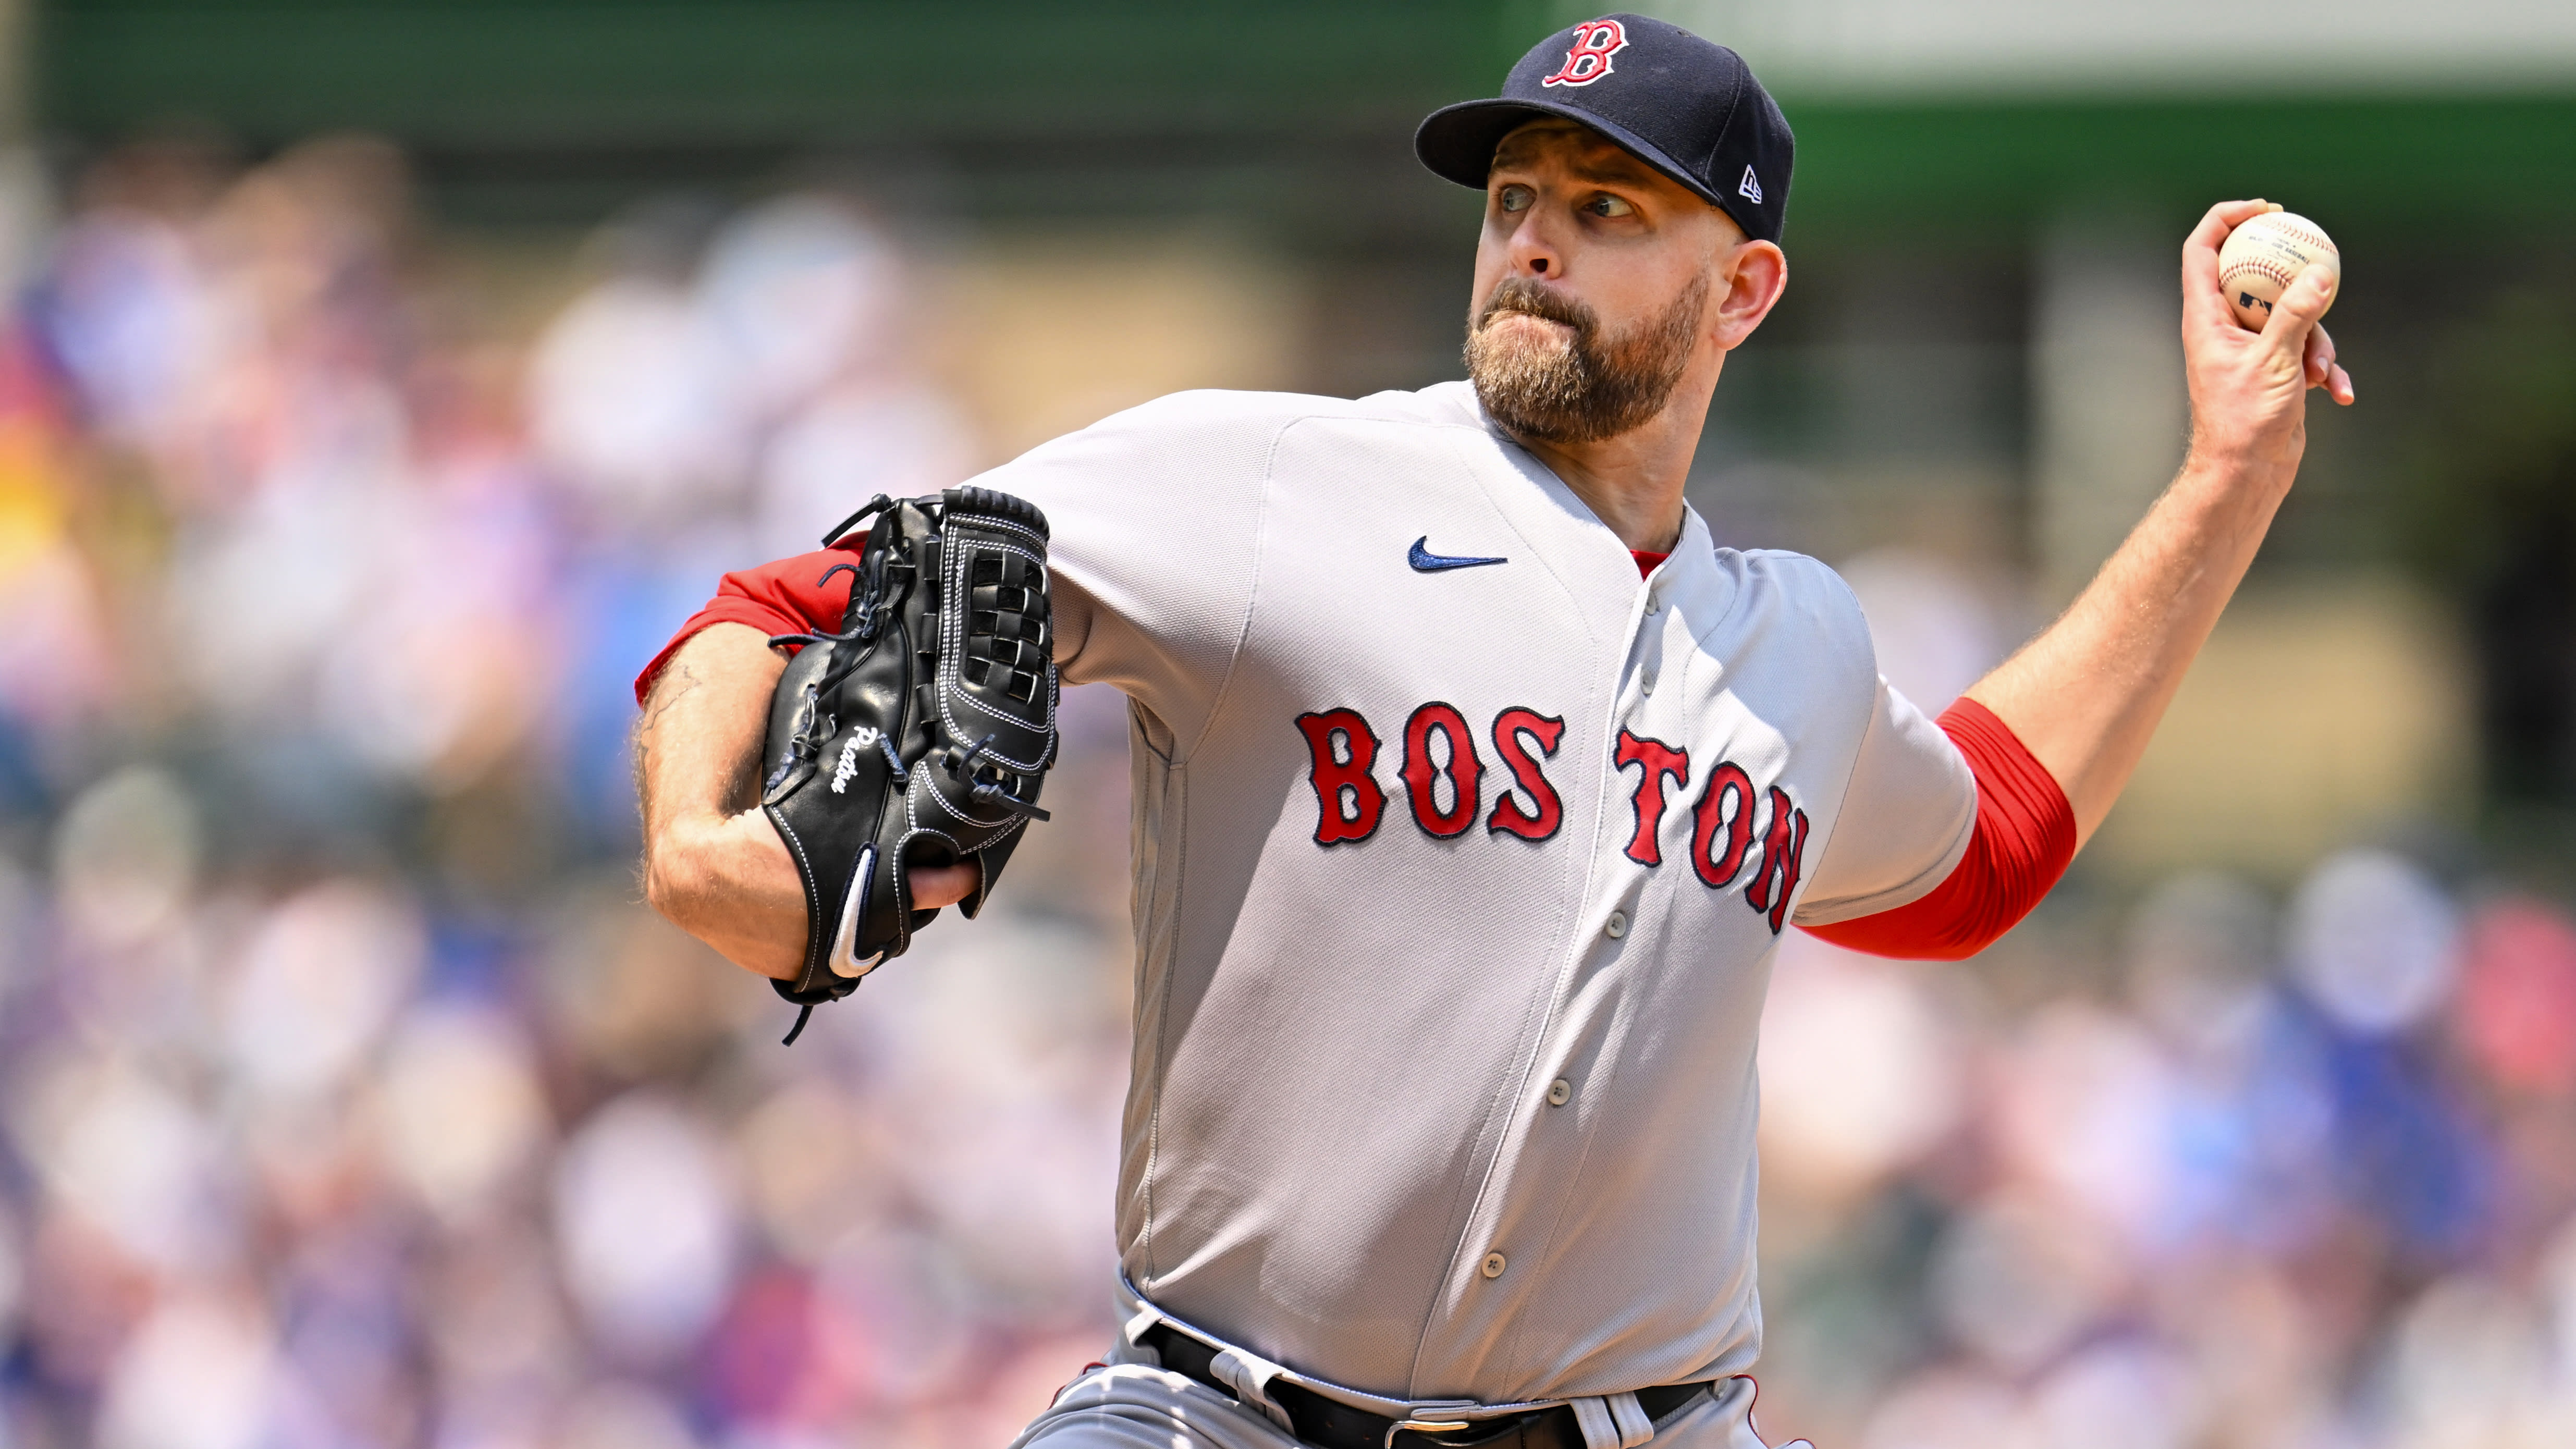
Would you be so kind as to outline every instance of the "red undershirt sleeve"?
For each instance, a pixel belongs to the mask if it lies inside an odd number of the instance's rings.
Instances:
[[[835,579],[830,589],[817,582],[835,565],[853,561],[853,550],[827,549],[723,575],[716,597],[683,624],[638,675],[634,688],[640,706],[661,669],[686,641],[710,625],[725,622],[743,623],[771,635],[837,628],[849,597],[847,577]],[[854,534],[854,542],[864,542],[865,533]]]
[[[1965,757],[1977,786],[1977,810],[1970,847],[1948,876],[1928,894],[1903,906],[1841,922],[1803,928],[1830,943],[1870,954],[1919,959],[1960,960],[1985,948],[2028,914],[2061,877],[2077,849],[2076,821],[2062,788],[2000,719],[1974,700],[1962,697],[1941,714],[1937,722]]]

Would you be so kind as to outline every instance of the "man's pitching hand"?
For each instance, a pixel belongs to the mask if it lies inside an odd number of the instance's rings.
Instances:
[[[2286,488],[2304,449],[2304,393],[2322,386],[2339,405],[2354,402],[2353,380],[2336,362],[2333,341],[2319,321],[2333,299],[2339,278],[2333,268],[2314,264],[2302,271],[2280,297],[2263,332],[2250,332],[2236,323],[2218,281],[2220,248],[2237,224],[2280,207],[2260,200],[2223,202],[2211,208],[2185,242],[2182,254],[2183,338],[2192,415],[2192,453],[2201,461],[2254,467]]]

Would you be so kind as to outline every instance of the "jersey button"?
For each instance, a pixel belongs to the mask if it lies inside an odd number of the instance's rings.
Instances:
[[[1507,1268],[1507,1260],[1501,1252],[1489,1252],[1481,1262],[1481,1275],[1488,1279],[1498,1278]]]
[[[1552,1081],[1547,1088],[1546,1101],[1553,1107],[1561,1107],[1570,1101],[1572,1094],[1571,1084],[1567,1079],[1559,1078]]]
[[[1651,696],[1654,692],[1656,680],[1655,676],[1651,671],[1641,675],[1641,694],[1645,696]]]
[[[1605,924],[1605,934],[1613,939],[1623,938],[1628,929],[1628,919],[1624,912],[1613,910]]]

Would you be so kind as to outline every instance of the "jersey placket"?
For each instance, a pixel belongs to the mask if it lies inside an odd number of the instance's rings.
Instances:
[[[1538,1301],[1549,1289],[1552,1248],[1570,1209],[1584,1192],[1583,1168],[1601,1112],[1614,1109],[1620,1085],[1615,1051],[1603,1051],[1600,1009],[1578,1010],[1587,994],[1630,990],[1621,982],[1657,966],[1637,953],[1660,953],[1672,947],[1671,871],[1677,813],[1693,780],[1657,770],[1680,757],[1690,736],[1680,685],[1686,670],[1717,667],[1717,660],[1697,658],[1699,645],[1675,597],[1723,598],[1728,592],[1709,555],[1704,526],[1692,516],[1674,553],[1633,594],[1610,707],[1601,725],[1602,755],[1587,783],[1595,794],[1593,871],[1559,956],[1564,962],[1509,1114],[1486,1208],[1475,1213],[1455,1255],[1447,1323],[1433,1325],[1419,1363],[1425,1366],[1471,1358],[1515,1381],[1528,1371],[1519,1325],[1552,1321]],[[1621,741],[1649,742],[1646,782],[1619,761]],[[1640,815],[1652,816],[1652,833],[1639,837]],[[1437,1376],[1414,1386],[1425,1392],[1441,1387]]]

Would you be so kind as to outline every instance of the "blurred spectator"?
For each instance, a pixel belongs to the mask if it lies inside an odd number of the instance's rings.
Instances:
[[[1765,1177],[1806,1197],[1835,1202],[1883,1186],[1889,1176],[1919,1159],[1955,1128],[1963,1089],[1957,1049],[1922,976],[1909,968],[1845,952],[1798,934],[1782,942],[1763,1022],[1761,1151]]]
[[[719,339],[683,284],[667,277],[630,272],[605,278],[566,309],[540,340],[532,359],[532,411],[538,446],[602,517],[647,533],[722,512],[742,488],[748,447],[736,378]]]
[[[545,1145],[551,1123],[523,1029],[507,1016],[494,1010],[426,1003],[414,1009],[393,1036],[382,1067],[381,1106],[387,1164],[422,1203],[447,1222],[471,1226],[497,1207],[495,1199]]]
[[[2320,864],[2293,902],[2291,951],[2297,980],[2336,1024],[2358,1033],[2376,1035],[2415,1024],[2442,1003],[2456,975],[2457,919],[2453,906],[2422,872],[2400,858],[2383,852],[2353,850]]]
[[[651,1362],[674,1356],[694,1342],[719,1312],[735,1269],[737,1229],[727,1166],[704,1124],[670,1104],[639,1095],[620,1099],[598,1112],[569,1141],[556,1167],[554,1224],[570,1289],[596,1336],[612,1347]]]
[[[2576,1088],[2576,928],[2563,913],[2530,899],[2506,898],[2487,904],[2470,920],[2459,1024],[2462,1041],[2489,1078],[2509,1091],[2560,1099]]]

